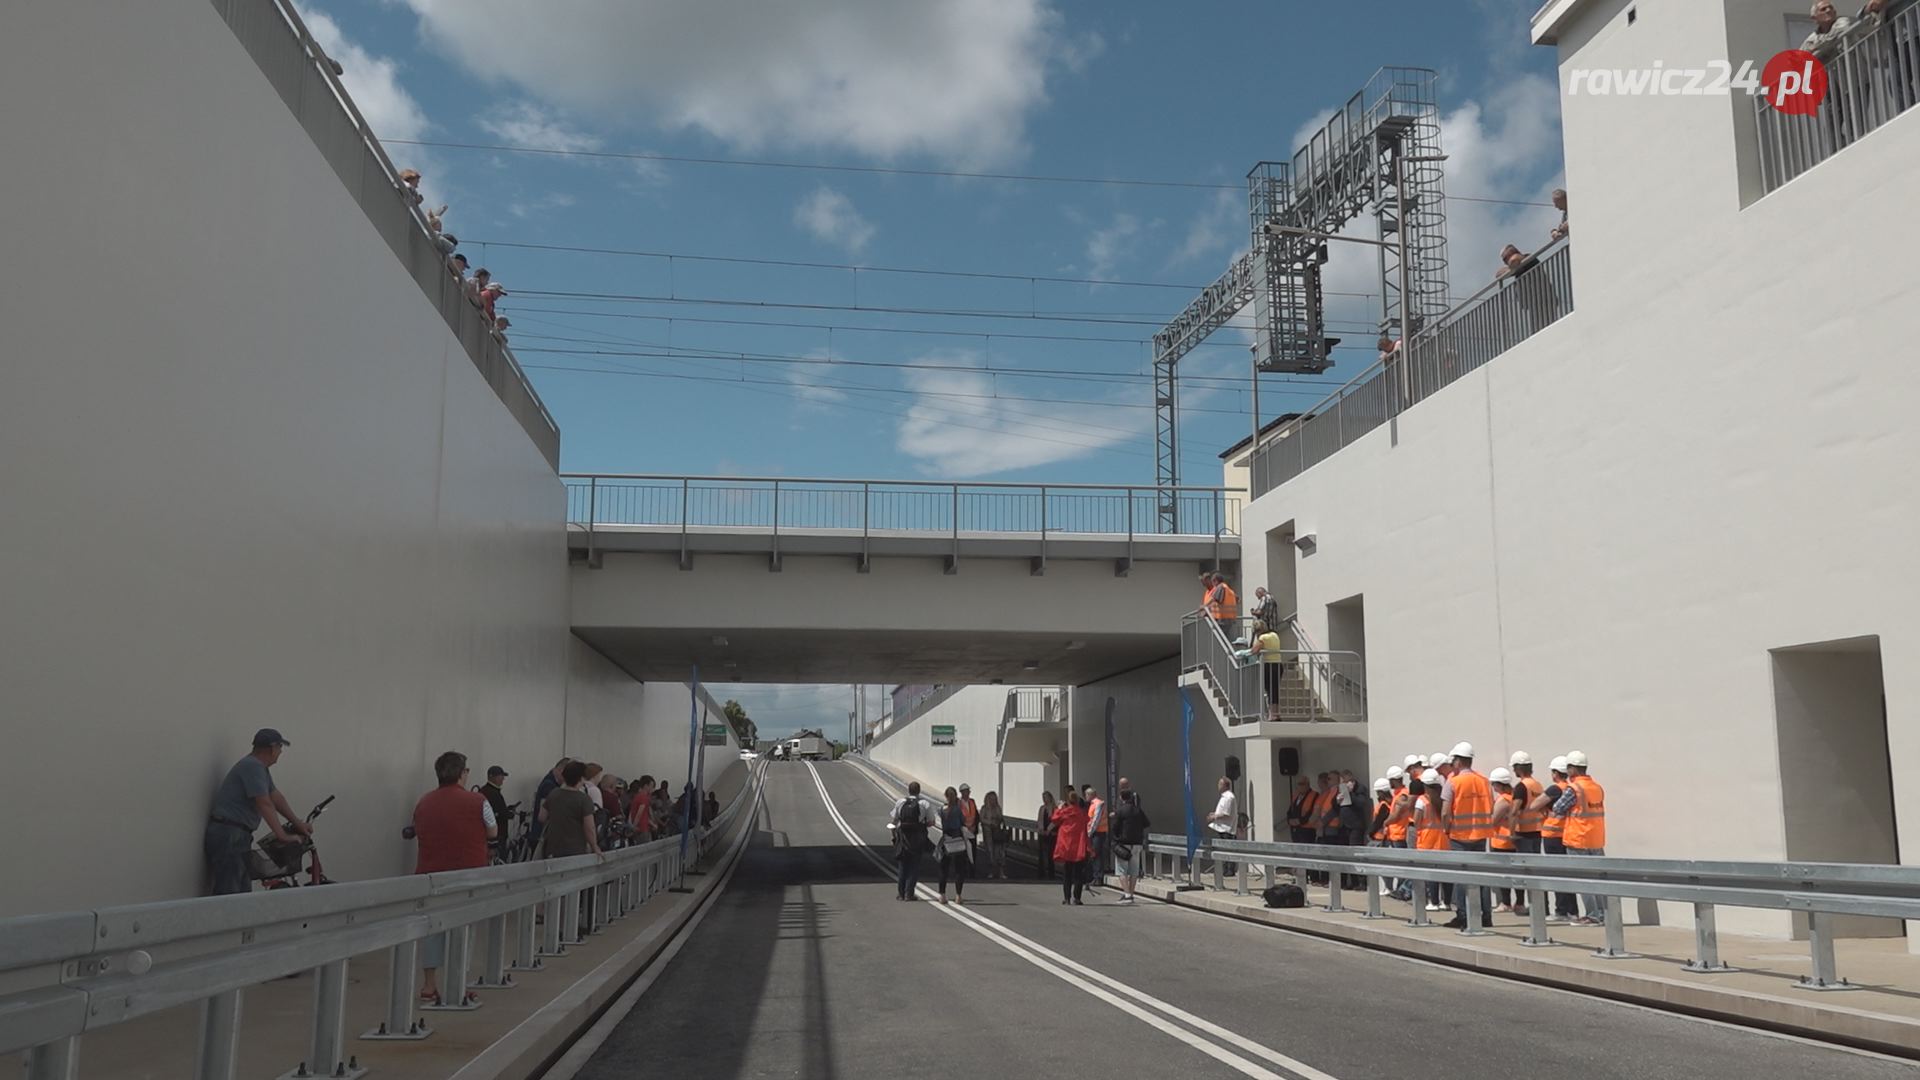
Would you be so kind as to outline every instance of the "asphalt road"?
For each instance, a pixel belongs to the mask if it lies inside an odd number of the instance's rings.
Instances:
[[[1738,1080],[1780,1077],[1911,1078],[1920,1073],[1912,1064],[1516,983],[1153,903],[1123,906],[1104,888],[1079,907],[1061,906],[1057,884],[1027,880],[971,883],[965,909],[899,901],[884,871],[889,797],[851,764],[772,764],[756,832],[727,889],[678,956],[578,1074],[584,1080],[663,1076],[687,1078],[976,1077],[1274,1077],[1351,1080],[1391,1077],[1668,1077]],[[841,822],[867,845],[850,842]]]

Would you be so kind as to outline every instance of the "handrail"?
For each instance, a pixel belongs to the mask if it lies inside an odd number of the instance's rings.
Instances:
[[[1226,889],[1224,862],[1238,863],[1236,892],[1246,894],[1250,867],[1261,867],[1268,881],[1277,881],[1281,870],[1295,870],[1296,882],[1304,882],[1306,870],[1328,872],[1329,912],[1344,912],[1341,875],[1366,876],[1367,917],[1382,917],[1382,882],[1390,878],[1420,883],[1443,882],[1468,888],[1466,934],[1482,934],[1478,892],[1488,888],[1510,888],[1528,892],[1529,935],[1525,944],[1551,944],[1545,922],[1549,892],[1680,902],[1693,904],[1697,955],[1688,970],[1712,972],[1728,970],[1718,960],[1715,908],[1729,906],[1800,912],[1806,914],[1814,973],[1801,984],[1812,989],[1839,989],[1849,985],[1837,975],[1830,919],[1839,915],[1913,919],[1920,916],[1920,867],[1869,864],[1626,859],[1621,857],[1433,851],[1386,847],[1351,847],[1213,839],[1203,844],[1205,859],[1196,854],[1181,874],[1180,863],[1187,860],[1187,838],[1153,833],[1145,846],[1151,855],[1166,856],[1169,874],[1200,885],[1200,862],[1212,861],[1214,888]],[[1605,910],[1606,944],[1599,956],[1627,956],[1620,903],[1608,902]],[[1411,924],[1428,925],[1424,904],[1414,903]]]
[[[1564,238],[1540,248],[1520,273],[1498,277],[1419,330],[1400,349],[1380,358],[1291,420],[1263,434],[1248,453],[1252,494],[1255,499],[1339,451],[1462,376],[1496,358],[1573,310],[1570,239]],[[1274,465],[1287,466],[1276,478]]]
[[[1765,93],[1751,98],[1757,128],[1756,147],[1763,195],[1771,193],[1920,103],[1920,71],[1916,71],[1914,50],[1920,49],[1920,2],[1897,0],[1876,18],[1871,16],[1857,23],[1832,54],[1819,57],[1826,70],[1829,90],[1812,115],[1790,114],[1774,107]]]
[[[755,476],[596,472],[592,473],[560,473],[561,480],[632,480],[713,483],[809,484],[851,486],[905,486],[921,488],[990,488],[1031,490],[1079,490],[1156,492],[1168,491],[1246,495],[1248,489],[1219,486],[1183,486],[1164,488],[1153,485],[1078,483],[1027,483],[1000,481],[959,481],[800,477],[796,476]]]
[[[387,1020],[369,1038],[421,1037],[415,1019],[416,946],[421,939],[452,931],[444,967],[448,988],[509,985],[506,971],[532,969],[578,940],[582,904],[589,904],[595,931],[677,882],[684,875],[680,835],[608,852],[474,869],[227,896],[173,900],[0,920],[0,973],[9,989],[0,994],[0,1054],[28,1050],[29,1076],[64,1075],[54,1067],[71,1059],[78,1036],[178,1005],[206,1001],[210,1016],[237,1015],[244,988],[313,969],[322,985],[344,996],[347,961],[370,951],[392,950]],[[314,1044],[314,1075],[334,1075],[345,1048],[344,1011],[324,993],[315,995]],[[694,861],[722,839],[742,812],[758,803],[765,769],[760,766],[721,814],[692,837]],[[223,1033],[226,1046],[203,1044],[199,1077],[232,1078],[235,1031]],[[483,923],[487,942],[484,974],[472,981],[466,929]],[[536,909],[544,919],[544,938],[536,945]],[[507,920],[517,914],[510,939]]]

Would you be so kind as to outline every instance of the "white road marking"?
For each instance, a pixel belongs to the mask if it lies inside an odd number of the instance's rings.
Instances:
[[[1033,965],[1176,1038],[1248,1076],[1286,1080],[1280,1074],[1220,1046],[1167,1019],[1171,1017],[1279,1067],[1304,1080],[1337,1080],[1328,1074],[1069,959],[970,909],[936,905],[937,910]],[[831,819],[846,838],[885,875],[895,872],[855,832],[834,803],[813,763],[807,763]],[[938,895],[922,884],[917,892],[926,900],[934,900]],[[1164,1016],[1148,1011],[1133,1002],[1159,1010]]]

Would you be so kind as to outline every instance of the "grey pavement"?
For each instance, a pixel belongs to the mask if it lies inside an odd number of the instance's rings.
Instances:
[[[1072,983],[1000,945],[930,903],[898,903],[892,883],[835,827],[808,767],[796,763],[771,766],[760,829],[729,887],[694,936],[579,1075],[587,1080],[657,1074],[696,1077],[1007,1077],[1089,1075],[1207,1077],[1324,1075],[1347,1080],[1379,1076],[1474,1077],[1570,1068],[1585,1078],[1685,1076],[1747,1080],[1755,1076],[1912,1077],[1913,1064],[1462,971],[1152,902],[1121,906],[1113,889],[1101,889],[1082,907],[1062,907],[1058,885],[1029,879],[971,884],[968,910],[1075,963],[1150,995],[1151,1004],[1091,990],[1076,972]],[[852,765],[819,764],[820,780],[850,827],[884,856],[889,797]],[[1172,1006],[1227,1030],[1208,1034],[1165,1012]],[[1176,1037],[1134,1014],[1142,1010],[1185,1035]],[[1198,1041],[1239,1060],[1211,1057]]]

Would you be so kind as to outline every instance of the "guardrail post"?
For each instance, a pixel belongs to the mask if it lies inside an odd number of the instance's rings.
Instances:
[[[1799,980],[1794,984],[1801,989],[1823,991],[1850,990],[1858,988],[1838,976],[1834,945],[1828,914],[1816,911],[1808,911],[1808,939],[1812,963],[1812,974]]]
[[[238,1043],[240,1030],[241,990],[230,990],[204,999],[201,1004],[199,1037],[195,1073],[196,1080],[233,1080],[237,1064]]]
[[[519,910],[516,916],[513,956],[508,966],[508,971],[539,971],[544,965],[538,954],[536,943],[537,916],[539,905],[532,905]]]
[[[1617,897],[1607,897],[1605,916],[1605,945],[1594,953],[1596,957],[1608,959],[1623,959],[1633,956],[1625,950],[1624,927],[1621,898]]]
[[[1412,878],[1409,882],[1411,889],[1411,917],[1407,925],[1414,927],[1426,927],[1432,925],[1427,913],[1427,904],[1426,881]]]
[[[589,492],[589,507],[587,517],[587,561],[589,568],[597,568],[601,565],[597,557],[596,542],[597,496],[597,477],[590,477]]]
[[[1223,863],[1218,853],[1209,851],[1212,866],[1213,888],[1217,891],[1224,891],[1225,887]]]
[[[1466,907],[1466,927],[1460,931],[1462,936],[1487,936],[1489,932],[1482,923],[1480,907],[1484,886],[1475,884],[1464,886],[1467,890]]]
[[[1040,519],[1041,527],[1040,554],[1031,564],[1031,574],[1036,576],[1044,575],[1046,565],[1048,526],[1048,495],[1046,485],[1041,485],[1040,490]]]
[[[682,477],[681,519],[681,543],[679,568],[684,571],[691,569],[691,562],[688,537],[690,510],[690,478]]]
[[[507,974],[508,956],[507,925],[507,914],[501,914],[485,921],[485,944],[487,956],[485,970],[475,982],[477,986],[497,989],[510,988],[515,984]]]
[[[1383,884],[1380,874],[1368,874],[1367,879],[1367,911],[1363,917],[1370,920],[1384,919],[1382,895]]]
[[[28,1050],[25,1071],[26,1080],[78,1080],[78,1037],[69,1036],[53,1042],[33,1047]]]
[[[349,1059],[344,1052],[344,1033],[348,961],[340,960],[323,965],[315,970],[314,1024],[309,1058],[294,1071],[283,1075],[281,1080],[310,1077],[322,1077],[346,1080],[364,1075],[366,1071],[355,1059]]]
[[[1720,962],[1717,944],[1717,919],[1714,905],[1706,903],[1694,903],[1694,914],[1696,945],[1696,958],[1683,965],[1684,970],[1696,973],[1724,973],[1735,970]]]
[[[569,891],[561,898],[560,925],[560,942],[562,947],[581,944],[581,910],[582,894],[577,891]]]
[[[470,975],[471,965],[471,926],[460,926],[445,930],[446,939],[444,964],[441,970],[441,995],[438,1002],[423,1005],[422,1010],[441,1011],[470,1011],[479,1007],[479,1003],[469,992],[472,982]]]
[[[1249,863],[1244,860],[1238,863],[1235,894],[1239,896],[1245,896],[1249,894],[1248,884],[1249,878]]]
[[[1330,913],[1342,913],[1348,911],[1343,905],[1341,871],[1339,867],[1329,867],[1328,873],[1329,889],[1329,898],[1325,910]]]
[[[1520,941],[1523,946],[1534,947],[1543,947],[1555,944],[1547,930],[1545,921],[1551,897],[1545,889],[1529,889],[1525,891],[1529,918],[1529,934]]]
[[[870,571],[871,562],[870,539],[870,483],[862,481],[862,547],[861,554],[857,567],[857,572],[866,573]]]
[[[542,942],[538,956],[543,957],[557,957],[565,955],[565,936],[563,932],[566,905],[562,897],[553,897],[544,901]]]
[[[959,516],[960,502],[958,484],[951,488],[951,507],[952,549],[947,559],[945,570],[946,574],[956,574],[960,555],[959,536]]]
[[[414,1017],[417,986],[416,982],[418,941],[406,941],[390,948],[389,997],[386,1018],[376,1027],[360,1037],[367,1040],[416,1040],[425,1038],[431,1033],[426,1025]]]
[[[772,534],[770,564],[769,568],[771,572],[778,572],[782,569],[781,556],[779,544],[779,521],[780,481],[774,479],[772,490]]]

